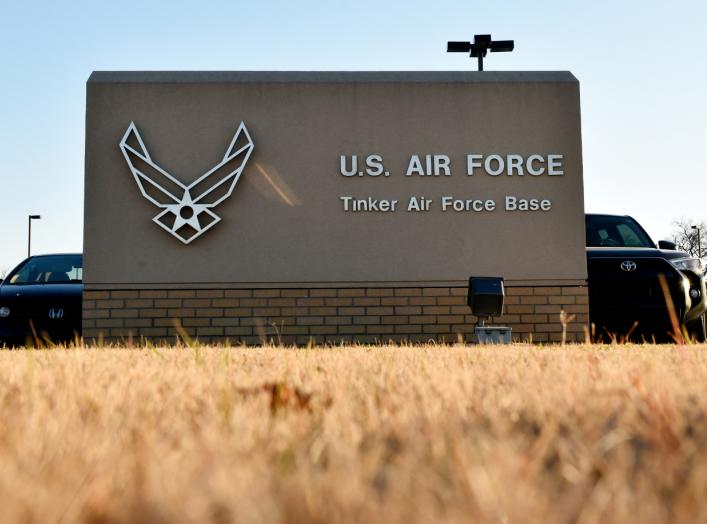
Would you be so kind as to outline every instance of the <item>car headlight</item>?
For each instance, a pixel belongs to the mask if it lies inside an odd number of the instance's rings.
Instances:
[[[0,307],[0,318],[5,318],[9,316],[11,312],[10,308],[6,307]]]
[[[705,269],[701,260],[697,258],[681,258],[683,259],[670,260],[673,266],[680,270],[687,270],[692,271],[698,274],[702,274]]]

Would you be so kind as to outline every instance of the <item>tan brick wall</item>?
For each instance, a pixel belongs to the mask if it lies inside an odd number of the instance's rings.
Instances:
[[[204,342],[230,341],[236,343],[258,344],[272,340],[288,344],[355,342],[368,343],[394,341],[424,342],[428,341],[453,342],[461,338],[471,342],[476,320],[466,304],[467,289],[463,287],[426,287],[410,288],[264,289],[91,290],[84,291],[83,310],[83,333],[85,338],[115,342],[142,338],[174,341],[179,332]],[[582,341],[589,320],[587,288],[582,286],[528,286],[524,287],[507,287],[503,316],[494,320],[495,324],[512,326],[514,341],[554,342],[562,340],[561,310],[568,316],[567,341]]]

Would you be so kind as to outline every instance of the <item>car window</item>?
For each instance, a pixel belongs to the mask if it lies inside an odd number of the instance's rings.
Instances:
[[[16,285],[31,284],[74,283],[82,283],[83,271],[82,257],[79,255],[53,255],[51,256],[43,256],[31,258],[13,272],[7,279],[7,283]]]
[[[586,238],[588,247],[647,247],[651,248],[655,247],[652,241],[635,221],[629,217],[593,215],[586,215]]]
[[[634,230],[630,228],[627,224],[617,224],[617,230],[621,236],[623,241],[623,244],[628,247],[643,247],[643,243]]]

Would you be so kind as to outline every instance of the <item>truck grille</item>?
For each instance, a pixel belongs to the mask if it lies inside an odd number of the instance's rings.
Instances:
[[[674,307],[678,310],[685,311],[685,298],[682,286],[682,274],[664,259],[656,258],[589,258],[588,263],[590,309],[595,310],[601,309],[624,309],[634,312],[645,310],[667,310],[665,297],[658,275],[664,275]],[[620,263],[626,260],[631,260],[636,263],[636,269],[632,271],[623,271]]]

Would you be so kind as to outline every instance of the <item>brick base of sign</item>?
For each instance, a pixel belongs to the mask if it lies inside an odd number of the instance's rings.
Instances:
[[[257,344],[272,342],[286,344],[330,343],[441,342],[472,341],[476,320],[466,304],[467,289],[463,287],[395,287],[387,288],[372,287],[368,288],[249,289],[85,290],[83,302],[83,336],[87,341],[125,342],[145,340],[173,342],[181,335],[204,342],[223,342]],[[513,341],[560,342],[563,336],[563,315],[567,341],[584,341],[589,320],[587,288],[583,286],[508,286],[506,290],[504,314],[492,323],[513,327]]]

